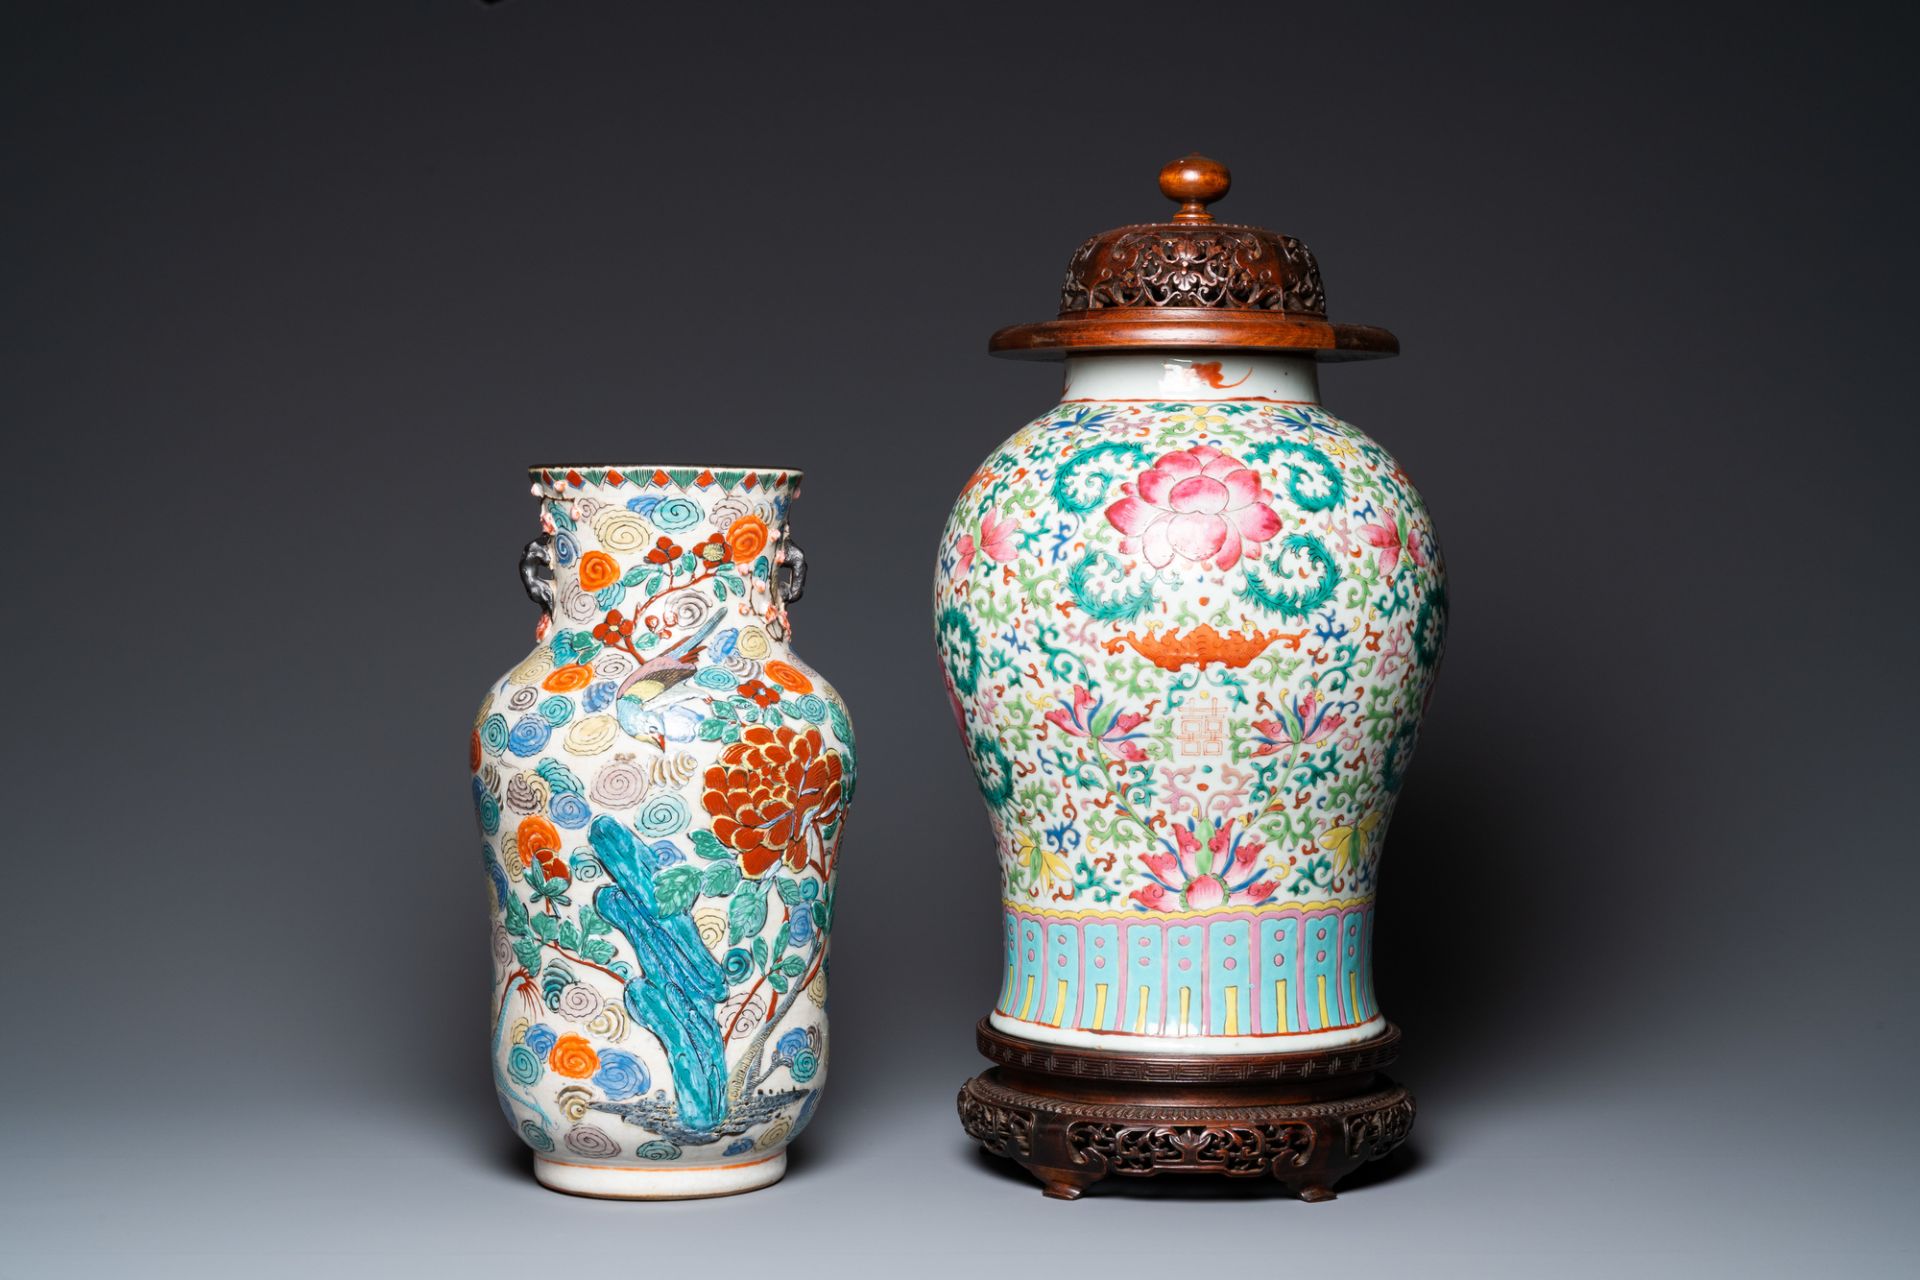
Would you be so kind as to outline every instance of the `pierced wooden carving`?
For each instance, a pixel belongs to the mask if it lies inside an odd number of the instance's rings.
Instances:
[[[1365,1044],[1325,1052],[1251,1056],[1238,1060],[1125,1054],[1042,1045],[1000,1033],[983,1021],[978,1036],[983,1052],[1002,1064],[967,1082],[958,1099],[963,1127],[990,1153],[1020,1162],[1054,1198],[1076,1199],[1090,1184],[1110,1176],[1137,1178],[1169,1173],[1214,1174],[1241,1179],[1271,1177],[1309,1202],[1332,1198],[1334,1185],[1363,1163],[1384,1156],[1407,1140],[1416,1110],[1411,1094],[1375,1071],[1392,1057],[1399,1038],[1395,1028]],[[1212,1076],[1217,1067],[1230,1071],[1225,1080]]]
[[[1069,263],[1061,297],[1061,315],[1113,307],[1225,308],[1290,312],[1323,318],[1327,299],[1316,260],[1304,244],[1289,236],[1256,228],[1216,225],[1157,225],[1123,229],[1092,238],[1081,246]]]

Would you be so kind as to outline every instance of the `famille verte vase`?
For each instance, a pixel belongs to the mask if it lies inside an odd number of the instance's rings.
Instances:
[[[1071,265],[1060,319],[996,334],[997,353],[1066,358],[1064,398],[993,452],[966,484],[940,541],[935,599],[937,642],[956,716],[997,838],[1004,900],[1004,976],[990,1020],[995,1030],[1045,1045],[1176,1055],[1270,1055],[1356,1044],[1383,1035],[1370,967],[1381,846],[1440,659],[1448,598],[1431,520],[1405,472],[1377,442],[1319,405],[1316,359],[1392,353],[1391,334],[1325,322],[1318,271],[1303,245],[1274,233],[1213,223],[1203,206],[1226,190],[1225,170],[1198,160],[1163,174],[1163,190],[1187,203],[1172,223],[1120,229],[1087,242]]]
[[[543,609],[536,647],[489,690],[469,738],[474,795],[493,907],[492,1056],[499,1100],[550,1188],[618,1198],[680,1198],[751,1190],[782,1176],[787,1145],[811,1118],[827,1073],[827,961],[840,842],[855,785],[855,750],[847,709],[825,680],[791,651],[786,603],[798,596],[804,563],[786,528],[800,473],[783,469],[582,466],[534,470],[544,532],[523,555],[522,581]]]

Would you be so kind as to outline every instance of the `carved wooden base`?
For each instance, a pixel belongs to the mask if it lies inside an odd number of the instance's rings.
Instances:
[[[999,1064],[964,1084],[957,1101],[963,1126],[990,1153],[1017,1161],[1042,1183],[1046,1196],[1071,1200],[1106,1176],[1144,1177],[1173,1172],[1276,1179],[1306,1202],[1333,1199],[1333,1186],[1367,1161],[1383,1156],[1406,1140],[1416,1114],[1413,1096],[1378,1071],[1396,1056],[1400,1034],[1394,1026],[1368,1042],[1325,1051],[1234,1057],[1163,1056],[1051,1046],[1005,1034],[981,1020],[976,1034],[982,1053]]]

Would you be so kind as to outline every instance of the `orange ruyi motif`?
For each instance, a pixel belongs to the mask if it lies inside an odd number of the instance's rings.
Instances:
[[[516,845],[523,868],[538,865],[542,876],[549,880],[558,879],[564,883],[571,881],[571,874],[564,858],[561,838],[554,824],[545,817],[532,815],[522,819],[515,830]]]
[[[1128,645],[1156,666],[1171,672],[1188,665],[1203,667],[1216,663],[1231,668],[1244,668],[1273,644],[1283,641],[1290,650],[1298,651],[1308,632],[1258,631],[1246,634],[1237,629],[1221,634],[1207,623],[1185,632],[1172,631],[1156,635],[1150,628],[1144,637],[1133,631],[1104,643],[1105,651],[1114,655]]]
[[[579,563],[579,579],[582,589],[589,591],[598,591],[618,581],[622,572],[618,562],[609,554],[596,550],[590,550],[581,555]]]
[[[575,1079],[584,1079],[592,1076],[600,1065],[598,1055],[587,1038],[576,1034],[561,1035],[554,1043],[548,1055],[548,1065],[560,1075]]]
[[[805,694],[813,692],[814,688],[812,680],[796,667],[791,664],[776,660],[768,660],[764,665],[764,673],[783,688],[795,694]]]
[[[594,675],[593,669],[587,665],[575,663],[558,667],[542,681],[542,688],[549,692],[564,693],[583,689],[593,681]]]
[[[767,546],[769,539],[769,531],[765,521],[756,516],[748,515],[736,520],[725,532],[725,542],[735,563],[751,563]]]
[[[705,771],[704,807],[713,818],[713,836],[739,853],[742,872],[758,878],[783,860],[796,872],[806,867],[821,829],[838,817],[842,796],[842,762],[838,752],[825,747],[819,730],[810,728],[799,734],[785,725],[775,728],[757,724],[745,730],[740,741],[727,748],[718,764]]]

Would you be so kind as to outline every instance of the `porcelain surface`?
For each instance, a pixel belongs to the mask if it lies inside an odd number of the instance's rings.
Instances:
[[[828,952],[840,843],[857,776],[848,712],[828,682],[791,652],[785,595],[793,556],[785,525],[799,475],[778,469],[574,467],[535,472],[545,538],[528,555],[552,566],[547,592],[523,561],[531,591],[552,596],[533,651],[490,689],[469,736],[474,795],[494,908],[493,1067],[502,1109],[537,1154],[536,1175],[561,1191],[626,1198],[701,1196],[751,1189],[781,1175],[785,1146],[809,1121],[826,1077]]]
[[[1027,1040],[1140,1052],[1269,1053],[1361,1042],[1385,1028],[1372,991],[1371,944],[1380,849],[1442,651],[1447,605],[1443,569],[1427,511],[1401,467],[1374,441],[1320,407],[1313,361],[1285,356],[1182,357],[1145,353],[1070,360],[1065,398],[994,452],[966,485],[942,536],[936,580],[936,634],[954,712],[992,822],[1003,878],[1005,967],[992,1023]]]

